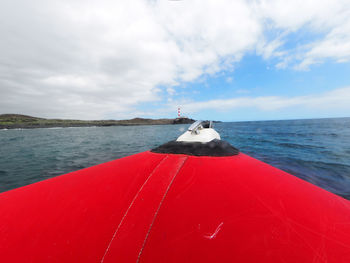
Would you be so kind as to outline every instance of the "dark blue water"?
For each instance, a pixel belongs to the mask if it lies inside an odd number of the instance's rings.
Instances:
[[[1,192],[76,170],[153,148],[165,142],[176,139],[189,125],[163,125],[161,126],[127,126],[44,129],[12,130],[0,130],[0,188]],[[307,120],[219,123],[214,127],[220,134],[223,140],[228,141],[243,152],[346,198],[350,200],[350,118],[343,118],[339,119],[329,119]]]

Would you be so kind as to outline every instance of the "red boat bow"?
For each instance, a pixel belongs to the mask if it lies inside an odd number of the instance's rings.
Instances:
[[[64,175],[0,194],[0,262],[197,262],[350,262],[350,203],[346,200],[262,162],[241,153],[232,156],[216,157],[145,152]]]

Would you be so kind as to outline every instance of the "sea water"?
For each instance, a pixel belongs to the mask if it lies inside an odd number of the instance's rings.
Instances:
[[[153,126],[122,126],[100,127],[62,128],[7,130],[0,130],[0,192],[5,191],[73,171],[140,152],[148,150],[168,141],[175,139],[186,130],[189,125],[155,125]],[[309,182],[350,200],[350,118],[330,119],[244,122],[227,122],[215,124],[215,128],[220,134],[222,139],[229,142],[244,153],[277,167]]]

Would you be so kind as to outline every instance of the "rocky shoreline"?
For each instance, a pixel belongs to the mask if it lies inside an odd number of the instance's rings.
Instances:
[[[65,127],[87,127],[96,126],[100,127],[109,126],[121,126],[144,125],[158,125],[181,124],[192,124],[195,120],[188,118],[162,119],[153,119],[137,118],[126,120],[87,120],[89,121],[81,120],[53,119],[39,118],[25,115],[15,114],[2,114],[0,117],[0,129],[23,129],[42,128]]]

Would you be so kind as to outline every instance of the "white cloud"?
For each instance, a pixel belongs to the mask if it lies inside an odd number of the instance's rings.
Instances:
[[[257,8],[261,18],[268,25],[266,29],[281,32],[276,38],[269,41],[264,45],[258,45],[258,53],[262,54],[264,58],[269,58],[275,56],[280,58],[280,61],[276,64],[277,68],[284,68],[291,66],[299,70],[306,70],[313,64],[323,63],[327,59],[337,62],[346,62],[350,60],[350,1],[346,0],[296,0],[290,1],[268,0],[257,0]],[[298,43],[291,48],[284,48],[282,44],[288,43],[289,37],[296,39],[300,38],[298,32],[307,39]]]
[[[281,51],[279,50],[282,46],[284,43],[280,36],[276,38],[271,41],[269,41],[265,40],[257,43],[256,50],[257,54],[261,55],[264,59],[269,59],[273,57],[281,57],[287,54],[286,53],[285,51]]]
[[[1,91],[0,104],[0,112],[18,112],[47,117],[102,118],[114,114],[115,118],[123,118],[140,102],[154,101],[159,99],[159,86],[164,85],[172,93],[172,86],[181,81],[192,81],[204,74],[214,74],[225,68],[230,68],[233,62],[238,61],[246,51],[253,48],[261,32],[261,27],[248,5],[243,1],[183,1],[179,2],[167,1],[152,2],[139,0],[131,1],[79,1],[10,0],[3,1],[0,13],[0,87]]]
[[[312,44],[310,50],[306,54],[300,64],[297,68],[302,69],[306,69],[312,64],[317,63],[321,63],[325,59],[332,59],[338,62],[346,62],[350,61],[350,19],[344,22],[341,27],[337,27],[333,29],[327,34],[325,38]]]
[[[88,119],[105,118],[123,118],[135,112],[139,103],[159,101],[161,97],[160,87],[165,87],[169,95],[174,94],[173,86],[179,83],[193,81],[204,75],[216,74],[224,70],[233,70],[234,66],[245,54],[255,51],[266,59],[277,58],[277,67],[283,68],[293,66],[299,69],[306,69],[315,63],[321,63],[326,59],[331,59],[337,62],[344,62],[350,60],[350,2],[343,0],[300,0],[296,1],[258,0],[217,0],[154,1],[140,0],[129,1],[95,0],[62,0],[58,1],[30,0],[4,0],[1,5],[0,14],[0,113],[15,112],[47,117],[78,118]],[[291,32],[297,32],[304,28],[309,32],[320,34],[317,40],[312,39],[308,42],[291,50],[284,47]],[[269,32],[281,32],[273,37],[269,36]]]
[[[176,92],[177,91],[173,88],[169,87],[167,89],[168,94],[171,96],[175,94]]]
[[[258,109],[265,112],[276,112],[283,109],[294,107],[323,111],[342,110],[350,110],[350,87],[336,89],[322,94],[316,94],[305,96],[286,97],[280,96],[262,96],[256,97],[248,96],[225,99],[219,99],[204,101],[191,101],[175,102],[168,105],[168,111],[171,112],[175,105],[180,105],[184,112],[188,113],[195,113],[204,110],[211,110],[227,112],[236,109],[248,108],[251,109]],[[165,109],[161,110],[165,112]]]

